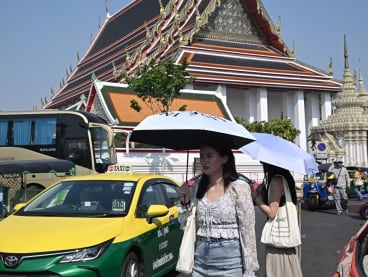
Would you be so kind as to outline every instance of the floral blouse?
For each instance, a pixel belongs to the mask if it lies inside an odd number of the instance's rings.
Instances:
[[[231,183],[231,188],[221,197],[212,203],[214,206],[209,205],[210,215],[204,216],[200,210],[202,205],[205,205],[205,198],[197,202],[196,195],[198,182],[192,185],[191,190],[191,206],[188,210],[186,207],[178,206],[179,212],[179,220],[183,229],[185,225],[187,216],[190,214],[191,207],[197,204],[197,222],[202,220],[202,225],[200,222],[199,225],[198,234],[206,237],[209,233],[211,237],[223,237],[225,238],[236,237],[239,233],[242,251],[243,269],[243,277],[251,277],[256,276],[255,273],[259,268],[257,254],[255,228],[255,211],[251,193],[251,189],[249,184],[242,180],[239,179]],[[218,215],[226,221],[231,223],[229,228],[225,228],[221,222],[213,217]],[[220,212],[218,209],[226,203],[232,207],[227,207],[227,212]],[[210,227],[205,227],[205,223],[206,221],[210,223]],[[238,230],[235,232],[235,225]],[[234,219],[234,211],[236,216]],[[215,204],[216,201],[220,202]]]
[[[221,238],[230,239],[239,239],[239,234],[235,208],[234,201],[230,192],[228,190],[225,194],[213,202],[209,202],[205,196],[197,202],[197,235],[201,237]]]

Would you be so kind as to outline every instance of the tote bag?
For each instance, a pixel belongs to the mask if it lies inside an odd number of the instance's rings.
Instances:
[[[176,271],[186,274],[191,274],[193,269],[194,260],[194,256],[196,237],[196,205],[192,209],[191,214],[188,216],[181,243],[179,252],[179,256],[178,261],[176,267]]]
[[[262,229],[261,242],[264,244],[279,248],[288,248],[295,247],[301,245],[301,241],[300,230],[298,225],[297,210],[296,205],[292,201],[291,195],[288,186],[284,177],[283,177],[283,182],[285,197],[285,205],[279,207],[276,217],[272,220],[269,219],[265,224],[263,230]]]

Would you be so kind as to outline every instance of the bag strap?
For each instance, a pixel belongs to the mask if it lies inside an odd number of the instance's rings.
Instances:
[[[193,206],[191,212],[191,213],[194,217],[196,213],[196,206]]]
[[[342,168],[340,168],[336,181],[337,179],[337,182],[340,175]]]
[[[289,187],[287,183],[286,178],[282,175],[274,175],[277,176],[281,177],[283,181],[284,193],[285,197],[285,201],[288,202],[292,201],[292,199]]]

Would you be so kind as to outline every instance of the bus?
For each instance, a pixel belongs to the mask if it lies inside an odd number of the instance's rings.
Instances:
[[[116,163],[116,157],[114,145],[114,135],[106,120],[99,116],[91,113],[79,111],[55,110],[35,110],[27,111],[0,112],[0,163],[18,161],[41,160],[56,159],[67,160],[75,164],[75,175],[81,175],[101,173],[105,172],[108,166]],[[53,177],[42,178],[37,178],[37,174],[32,174],[32,178],[27,178],[27,182],[22,186],[42,189],[54,182]]]

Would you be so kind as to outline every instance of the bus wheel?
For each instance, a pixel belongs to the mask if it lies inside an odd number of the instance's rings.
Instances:
[[[139,261],[137,256],[134,252],[130,252],[125,259],[120,276],[123,277],[139,277],[143,276],[143,273],[142,266]]]

